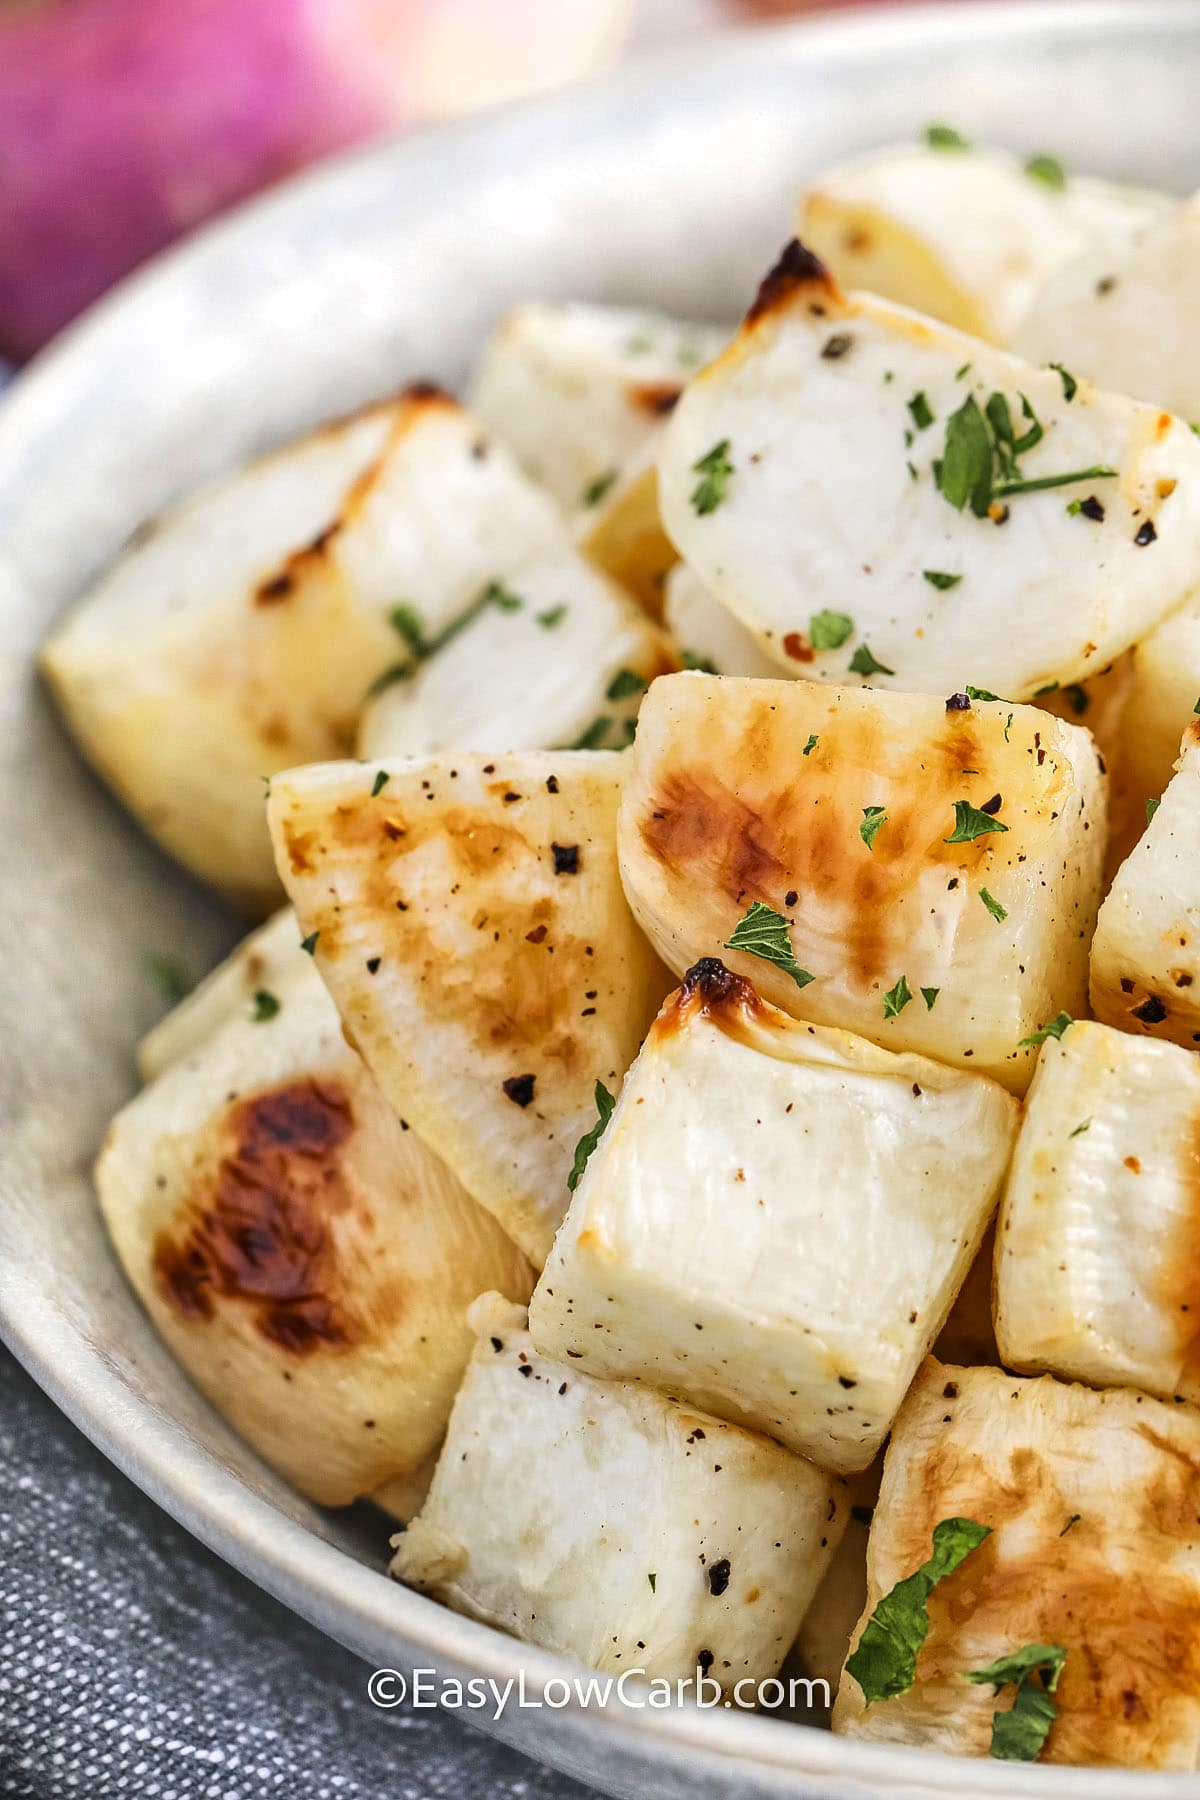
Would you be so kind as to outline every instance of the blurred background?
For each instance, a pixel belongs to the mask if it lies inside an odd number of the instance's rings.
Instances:
[[[325,155],[389,131],[407,130],[518,96],[561,86],[690,35],[789,14],[844,10],[841,0],[570,0],[0,0],[0,358],[16,364],[29,357],[130,268],[221,209]]]

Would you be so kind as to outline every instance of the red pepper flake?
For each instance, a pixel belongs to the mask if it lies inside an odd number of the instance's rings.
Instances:
[[[1156,527],[1152,521],[1147,518],[1140,527],[1133,540],[1136,546],[1145,547],[1156,541],[1157,537]]]
[[[531,1073],[505,1079],[502,1084],[502,1089],[506,1097],[522,1108],[529,1107],[534,1097],[535,1075]]]
[[[542,923],[525,934],[527,942],[537,945],[542,943],[547,936],[548,928],[546,924]]]
[[[983,804],[980,810],[989,815],[994,815],[999,812],[1003,804],[1001,795],[997,793],[990,799]]]
[[[1147,1024],[1158,1024],[1167,1018],[1167,1010],[1161,999],[1155,995],[1150,995],[1143,1004],[1133,1010],[1133,1016]]]
[[[807,638],[801,632],[789,632],[784,636],[782,643],[786,655],[793,660],[803,663],[814,662],[815,654]]]
[[[964,693],[955,693],[948,697],[945,703],[945,709],[947,713],[959,711],[969,710],[971,704],[969,696]]]
[[[785,905],[789,908],[793,907],[797,904],[798,898],[798,894],[797,890],[789,890],[785,895]]]
[[[567,846],[551,843],[555,875],[576,874],[579,870],[579,849],[577,845]]]
[[[366,966],[369,973],[373,975],[378,971],[382,960],[380,956],[375,956],[367,959]]]
[[[559,784],[556,776],[552,774],[547,778],[546,785],[547,792],[553,795],[559,793]]]

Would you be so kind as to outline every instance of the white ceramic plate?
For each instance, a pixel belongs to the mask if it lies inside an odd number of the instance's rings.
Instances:
[[[829,159],[944,117],[976,136],[1059,154],[1068,164],[1186,190],[1200,183],[1200,9],[1187,0],[1042,5],[1011,3],[875,12],[709,44],[585,90],[339,161],[207,231],[122,288],[35,365],[0,404],[0,843],[7,845],[0,888],[0,1315],[7,1341],[68,1415],[169,1512],[263,1586],[374,1663],[506,1678],[523,1666],[530,1696],[567,1666],[386,1581],[381,1538],[294,1497],[232,1436],[163,1351],[115,1268],[94,1207],[88,1169],[108,1118],[134,1087],[133,1045],[157,1009],[142,970],[147,950],[174,950],[199,974],[235,937],[235,924],[144,841],[69,749],[31,674],[31,654],[53,618],[144,516],[206,475],[416,375],[456,382],[503,306],[529,294],[658,302],[684,314],[734,315],[785,238],[799,181]],[[1196,1779],[976,1764],[846,1742],[809,1728],[729,1713],[542,1710],[510,1711],[490,1730],[614,1794],[1002,1794],[1108,1800],[1198,1793]]]

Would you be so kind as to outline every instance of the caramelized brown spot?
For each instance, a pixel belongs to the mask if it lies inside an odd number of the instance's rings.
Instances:
[[[751,326],[771,313],[787,306],[797,293],[807,288],[813,290],[813,298],[826,308],[841,309],[842,296],[830,272],[820,260],[797,239],[793,238],[784,248],[777,262],[763,280],[745,319],[745,326]]]
[[[665,417],[673,411],[683,390],[680,382],[665,382],[631,384],[628,390],[630,398],[635,406],[655,417]]]
[[[1200,1466],[1165,1435],[1140,1425],[1133,1428],[1162,1453],[1141,1493],[1123,1489],[1110,1536],[1101,1521],[1094,1531],[1061,1533],[1062,1520],[1077,1509],[1061,1491],[1052,1465],[1033,1447],[1014,1447],[1006,1470],[987,1466],[953,1427],[938,1434],[906,1480],[911,1500],[896,1549],[900,1573],[913,1569],[928,1555],[933,1526],[943,1517],[966,1516],[993,1527],[993,1534],[935,1589],[929,1601],[930,1633],[918,1661],[918,1678],[935,1706],[961,1679],[964,1630],[975,1644],[1058,1643],[1068,1652],[1057,1694],[1059,1713],[1040,1760],[1059,1763],[1153,1763],[1174,1733],[1189,1734],[1200,1694],[1200,1598],[1194,1577],[1173,1559],[1184,1543],[1195,1540],[1200,1504]],[[943,1406],[940,1379],[925,1395],[927,1421]],[[1034,1406],[1030,1398],[996,1403]]]
[[[329,1221],[351,1203],[342,1165],[343,1148],[353,1131],[354,1120],[348,1098],[339,1085],[302,1080],[235,1102],[221,1123],[224,1148],[209,1179],[200,1179],[186,1204],[183,1230],[174,1225],[159,1234],[151,1256],[156,1282],[165,1299],[186,1319],[210,1320],[221,1298],[248,1305],[260,1334],[283,1350],[302,1356],[319,1348],[343,1348],[353,1341],[354,1331],[338,1292],[338,1270]]]
[[[805,734],[788,706],[766,703],[733,721],[709,704],[688,714],[705,753],[673,756],[669,747],[659,755],[636,823],[646,851],[660,865],[667,887],[681,900],[704,894],[703,942],[721,942],[754,900],[780,911],[791,891],[801,896],[795,943],[798,961],[818,975],[836,945],[838,964],[862,992],[881,980],[890,988],[918,884],[930,876],[940,898],[947,890],[947,876],[969,877],[1002,865],[1017,840],[985,836],[951,845],[955,798],[985,799],[1027,760],[1023,746],[1002,743],[1002,724],[970,712],[938,713],[926,741],[897,754],[875,713],[846,707],[825,723],[809,759],[800,760]],[[888,831],[877,838],[872,856],[863,856],[859,830],[864,805],[887,801]],[[1028,817],[1020,823],[1022,852],[1032,849],[1039,827]],[[1044,778],[1049,793],[1063,785],[1063,774],[1048,763]]]
[[[454,396],[439,383],[431,379],[419,379],[406,385],[401,394],[401,401],[417,404],[438,403],[456,408],[458,404]]]
[[[730,1021],[754,1017],[763,1014],[764,1006],[752,984],[729,970],[719,958],[705,957],[694,964],[685,974],[678,989],[667,998],[651,1030],[659,1037],[680,1030],[699,1016],[719,1018],[723,1015]]]
[[[261,583],[254,593],[254,604],[261,607],[277,604],[287,599],[293,591],[295,579],[289,568]]]

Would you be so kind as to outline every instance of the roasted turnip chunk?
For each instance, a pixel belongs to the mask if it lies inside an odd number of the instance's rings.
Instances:
[[[753,1705],[753,1684],[776,1673],[841,1535],[848,1511],[844,1486],[766,1439],[633,1384],[601,1382],[539,1356],[527,1334],[521,1310],[485,1295],[471,1313],[481,1336],[460,1392],[426,1506],[396,1543],[392,1574],[429,1589],[451,1607],[613,1675],[640,1670],[647,1678],[694,1681],[702,1673],[730,1703]]]
[[[998,1084],[909,1055],[897,1056],[844,1032],[805,1026],[761,1000],[750,984],[712,958],[698,963],[659,1014],[573,1198],[531,1304],[530,1327],[540,1351],[599,1376],[634,1377],[728,1419],[762,1430],[824,1467],[843,1472],[863,1469],[877,1453],[920,1360],[938,1332],[980,1243],[1008,1161],[1018,1105]]]

